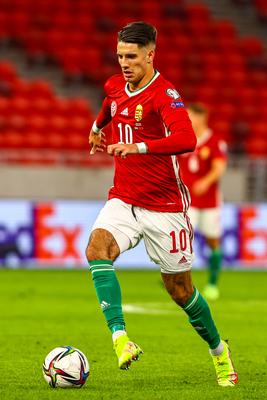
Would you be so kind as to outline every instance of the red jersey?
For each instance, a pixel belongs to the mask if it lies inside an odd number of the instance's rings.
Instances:
[[[184,154],[179,157],[179,161],[182,177],[185,183],[188,187],[190,189],[194,183],[208,174],[211,168],[212,161],[215,159],[227,159],[226,153],[227,147],[225,142],[213,134],[211,130],[208,130],[198,141],[197,146],[194,152],[189,154]],[[199,209],[219,207],[221,199],[218,180],[209,187],[207,192],[200,196],[194,195],[192,191],[190,192],[191,198],[191,203],[192,207],[201,208]]]
[[[148,154],[129,155],[125,158],[115,157],[115,170],[114,183],[109,192],[109,199],[118,198],[129,204],[157,211],[168,212],[176,212],[185,211],[189,205],[189,197],[187,189],[180,179],[178,162],[175,155],[194,150],[196,144],[196,140],[189,117],[180,96],[173,86],[156,71],[151,81],[141,89],[131,92],[122,75],[115,75],[109,79],[105,85],[106,97],[96,121],[97,128],[102,128],[112,120],[112,143],[122,142],[127,144],[145,142],[148,148]]]

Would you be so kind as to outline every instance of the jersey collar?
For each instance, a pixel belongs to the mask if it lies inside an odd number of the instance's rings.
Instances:
[[[128,96],[131,97],[132,97],[139,94],[152,84],[158,77],[161,74],[156,70],[155,69],[155,73],[152,79],[144,86],[143,87],[132,92],[128,89],[128,83],[126,83],[125,87],[125,91]]]
[[[207,142],[210,137],[211,137],[212,133],[211,129],[208,128],[205,132],[201,137],[197,139],[197,147],[201,146],[202,145],[206,142]]]

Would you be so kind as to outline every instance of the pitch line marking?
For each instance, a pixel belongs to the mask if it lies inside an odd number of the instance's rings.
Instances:
[[[160,308],[159,303],[149,303],[147,304],[123,304],[122,308],[125,313],[141,314],[156,315],[160,315],[177,314],[177,310],[173,310],[164,308]],[[165,308],[166,306],[163,302],[162,304],[163,306],[163,303]]]

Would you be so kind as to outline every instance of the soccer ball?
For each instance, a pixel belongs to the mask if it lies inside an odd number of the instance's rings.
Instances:
[[[46,357],[43,364],[43,372],[44,378],[49,385],[54,388],[58,387],[65,388],[79,388],[83,386],[89,376],[89,363],[85,355],[79,350],[73,347],[69,346],[61,346],[63,347],[58,347],[52,350]]]

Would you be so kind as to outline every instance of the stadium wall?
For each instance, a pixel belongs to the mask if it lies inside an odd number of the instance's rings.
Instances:
[[[7,199],[9,200],[0,200],[0,262],[4,267],[17,268],[21,267],[28,268],[36,267],[41,268],[77,268],[86,267],[87,264],[84,253],[91,227],[99,211],[103,205],[104,201],[39,201],[17,200]],[[224,258],[224,264],[225,268],[243,269],[260,268],[267,269],[267,229],[266,225],[267,215],[267,204],[252,205],[225,204],[222,217],[223,229],[223,235],[222,242]],[[116,263],[118,267],[131,268],[155,268],[146,255],[143,243],[122,255]],[[203,268],[206,264],[208,253],[200,234],[196,231],[194,244],[196,253],[194,268]]]
[[[101,200],[107,198],[107,192],[113,181],[113,167],[94,167],[86,168],[82,167],[50,166],[21,166],[17,165],[11,166],[2,165],[0,169],[0,198],[48,199],[46,200],[68,199]],[[222,188],[226,202],[243,202],[246,197],[247,174],[245,170],[241,168],[228,168],[222,180]]]

